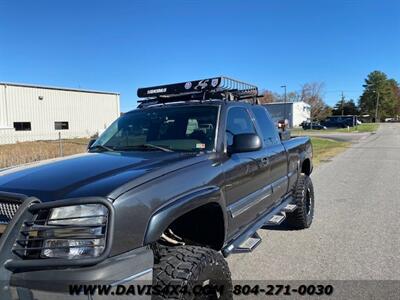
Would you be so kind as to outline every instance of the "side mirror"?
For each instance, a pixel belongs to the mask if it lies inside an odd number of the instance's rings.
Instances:
[[[238,134],[233,136],[233,145],[228,148],[228,152],[229,154],[245,152],[257,151],[257,150],[261,149],[261,141],[260,137],[256,134],[249,133],[249,134],[245,133],[247,134]]]
[[[96,141],[96,139],[92,139],[88,142],[87,149],[88,151],[91,147]]]
[[[286,131],[284,130],[289,127],[289,121],[286,119],[281,119],[283,120],[279,120],[278,123],[278,129],[282,129],[282,131]]]

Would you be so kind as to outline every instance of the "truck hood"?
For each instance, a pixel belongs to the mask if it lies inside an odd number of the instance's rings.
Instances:
[[[116,152],[88,153],[21,166],[0,171],[0,191],[24,194],[30,196],[34,196],[45,202],[50,201],[69,198],[97,196],[115,198],[127,189],[131,189],[137,185],[181,168],[189,166],[205,159],[205,155],[160,152],[156,151],[146,152],[126,152],[122,153]]]

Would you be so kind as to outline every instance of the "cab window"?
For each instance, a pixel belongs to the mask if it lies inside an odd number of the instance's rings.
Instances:
[[[240,107],[234,107],[229,109],[227,119],[226,134],[227,146],[231,146],[233,142],[233,136],[238,134],[249,133],[256,133],[253,123],[248,112],[246,108]]]
[[[253,106],[251,109],[256,119],[258,125],[259,125],[264,143],[265,146],[272,145],[276,144],[280,142],[279,136],[276,129],[274,124],[271,120],[265,108],[261,106]]]

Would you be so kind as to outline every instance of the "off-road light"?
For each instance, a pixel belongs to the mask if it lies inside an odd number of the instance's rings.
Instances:
[[[50,258],[65,258],[69,259],[84,258],[97,257],[103,252],[105,244],[104,243],[104,239],[92,239],[80,240],[50,239],[45,241],[44,245],[44,249],[42,251],[42,256]]]

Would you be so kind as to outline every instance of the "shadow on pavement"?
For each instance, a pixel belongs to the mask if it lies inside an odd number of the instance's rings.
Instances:
[[[290,227],[284,223],[280,225],[265,225],[260,229],[266,230],[283,231],[298,231],[299,229],[294,228]]]

